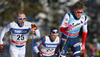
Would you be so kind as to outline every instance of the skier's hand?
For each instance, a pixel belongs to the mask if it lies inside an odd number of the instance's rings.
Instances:
[[[41,52],[38,52],[38,57],[42,57],[43,56]]]
[[[38,27],[34,24],[32,24],[31,26],[31,30],[32,29],[36,30],[37,28]]]
[[[56,57],[60,56],[59,55],[59,53],[55,53]]]
[[[3,49],[3,44],[0,44],[0,55]]]
[[[74,25],[69,25],[68,28],[68,30],[72,30],[73,26]]]
[[[84,51],[85,51],[85,43],[83,43],[81,47],[81,50]]]

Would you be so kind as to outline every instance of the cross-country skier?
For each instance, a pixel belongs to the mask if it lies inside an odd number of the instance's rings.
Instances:
[[[11,42],[9,52],[10,50],[10,57],[25,57],[26,49],[26,44],[29,34],[29,33],[31,30],[32,27],[34,34],[38,37],[40,37],[40,33],[39,30],[38,30],[36,25],[31,23],[31,22],[26,21],[26,19],[27,19],[25,14],[22,10],[18,12],[17,15],[17,21],[12,22],[7,25],[1,32],[0,37],[0,54],[2,52],[3,48],[3,40],[5,33],[7,33],[10,29],[11,31]]]
[[[60,41],[60,39],[58,35],[59,34],[57,29],[56,28],[52,28],[50,31],[50,35],[46,35],[39,40],[34,47],[34,49],[35,53],[39,56],[37,57],[56,57],[55,52],[56,47],[59,45]]]
[[[75,5],[73,7],[73,12],[70,12],[66,13],[63,19],[62,23],[60,27],[60,32],[62,32],[61,40],[60,47],[61,55],[59,56],[64,57],[66,57],[66,53],[69,47],[70,47],[73,52],[74,56],[75,57],[80,57],[80,52],[81,52],[80,48],[79,35],[80,29],[82,26],[83,30],[83,37],[82,46],[81,46],[83,50],[85,50],[85,46],[87,35],[87,22],[88,20],[84,13],[84,5],[80,2],[79,2],[75,3]],[[65,42],[66,40],[66,44]],[[63,46],[64,44],[64,48]]]

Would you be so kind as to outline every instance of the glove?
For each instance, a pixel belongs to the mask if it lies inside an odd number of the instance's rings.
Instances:
[[[81,50],[84,51],[85,51],[85,43],[83,43],[81,47]]]
[[[38,57],[42,57],[43,56],[41,52],[38,52]]]
[[[3,44],[0,44],[0,55],[3,49]]]
[[[69,25],[68,28],[68,30],[72,30],[73,26],[74,25]]]
[[[37,30],[35,29],[37,29],[37,26],[35,24],[31,24],[31,29]]]
[[[60,56],[59,55],[59,53],[55,53],[56,57]]]

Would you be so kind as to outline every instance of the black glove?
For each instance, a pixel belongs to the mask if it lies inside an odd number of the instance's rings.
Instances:
[[[38,52],[38,57],[42,57],[43,56],[41,52]]]
[[[3,49],[3,45],[1,43],[0,46],[0,55]]]

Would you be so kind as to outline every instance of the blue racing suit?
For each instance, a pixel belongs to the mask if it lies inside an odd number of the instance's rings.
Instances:
[[[83,34],[84,34],[83,37],[85,34],[87,34],[87,21],[88,21],[87,18],[84,14],[83,12],[80,18],[77,18],[75,17],[74,12],[69,12],[64,16],[64,18],[60,27],[60,32],[62,32],[62,36],[61,36],[60,50],[62,53],[61,53],[61,57],[66,57],[66,52],[67,52],[68,48],[71,48],[72,51],[74,55],[74,57],[76,57],[76,56],[80,56],[80,42],[79,42],[79,32],[81,27],[83,27]],[[68,26],[73,24],[73,27],[72,30],[70,31],[70,34],[68,35],[69,32],[69,30],[67,30],[67,28]],[[63,46],[65,41],[67,42],[65,44],[64,48],[62,49]],[[86,40],[86,38],[84,38],[85,40],[82,41],[85,41]],[[66,41],[66,39],[68,40]],[[67,36],[68,36],[68,39]],[[84,34],[84,33],[86,33]]]

